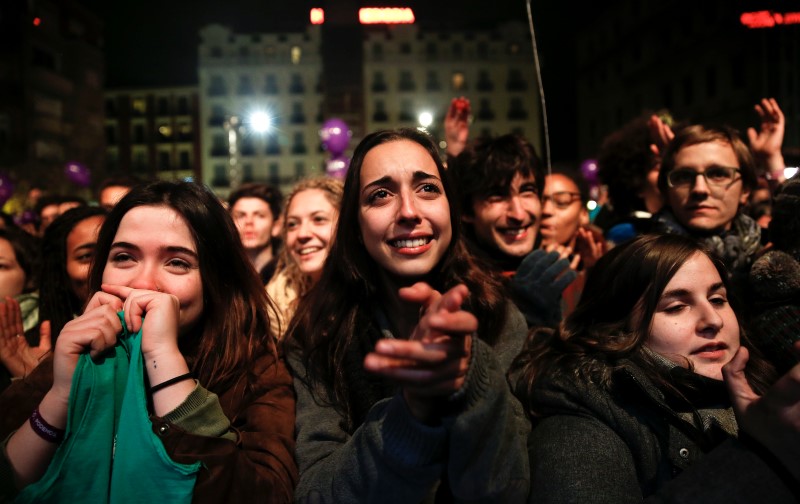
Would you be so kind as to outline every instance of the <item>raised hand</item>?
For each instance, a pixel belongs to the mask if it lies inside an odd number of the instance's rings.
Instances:
[[[442,404],[441,398],[449,396],[461,389],[467,373],[471,352],[472,336],[479,324],[473,314],[460,309],[469,292],[464,285],[456,286],[442,295],[425,283],[418,283],[410,287],[400,289],[400,297],[407,301],[421,304],[424,313],[408,340],[386,339],[378,341],[374,351],[366,356],[364,363],[367,370],[393,380],[402,387],[404,398],[414,416],[425,423],[434,421]]]
[[[542,326],[554,327],[561,322],[561,300],[564,289],[576,279],[577,274],[575,270],[580,259],[577,255],[570,261],[571,248],[553,244],[544,249],[538,249],[533,251],[522,260],[511,282],[511,288],[514,293],[515,302],[525,317],[530,327]]]
[[[750,435],[780,460],[795,478],[800,478],[800,437],[800,364],[796,365],[767,390],[764,395],[760,396],[754,392],[747,381],[744,371],[749,355],[747,348],[741,347],[730,362],[723,369],[723,375],[730,393],[740,430]],[[796,342],[794,349],[800,356],[800,342]]]
[[[38,347],[30,347],[24,334],[21,310],[18,302],[10,297],[6,297],[4,303],[0,304],[0,361],[14,378],[23,378],[31,372],[51,349],[51,333],[49,321],[42,321],[39,331],[40,335]]]
[[[460,154],[466,146],[469,133],[470,101],[463,97],[452,99],[444,120],[444,134],[447,145],[447,153],[451,156],[456,156]]]
[[[760,104],[756,104],[754,108],[761,121],[760,128],[758,132],[753,128],[748,128],[747,132],[750,143],[751,150],[754,156],[780,184],[785,178],[783,172],[785,164],[781,151],[785,132],[785,117],[774,98],[763,98]]]
[[[605,252],[605,243],[602,236],[596,236],[594,232],[590,229],[580,227],[577,233],[575,243],[575,250],[579,256],[584,268],[587,269],[592,268]]]
[[[663,121],[662,118],[655,114],[650,117],[648,121],[650,132],[651,141],[650,148],[655,155],[660,158],[664,151],[667,145],[671,142],[675,135],[670,126]]]

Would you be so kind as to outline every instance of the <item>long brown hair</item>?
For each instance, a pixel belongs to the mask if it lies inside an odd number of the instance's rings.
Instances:
[[[686,261],[698,252],[706,255],[712,261],[729,293],[729,299],[735,306],[724,265],[714,254],[692,239],[677,235],[644,235],[613,249],[602,257],[590,272],[580,302],[557,330],[541,330],[531,333],[525,347],[515,361],[509,374],[520,377],[515,390],[531,416],[537,416],[536,407],[531,400],[536,385],[542,378],[551,374],[571,376],[575,380],[594,383],[606,389],[612,389],[614,371],[626,360],[638,365],[657,387],[681,396],[674,383],[676,377],[668,374],[666,369],[656,363],[645,347],[659,300],[668,283]],[[745,371],[751,384],[757,391],[764,391],[775,377],[772,368],[750,344],[740,324],[740,341],[751,350],[751,358]]]
[[[450,208],[452,240],[442,259],[427,280],[440,292],[463,282],[470,290],[468,307],[480,321],[479,337],[491,344],[500,332],[505,322],[505,300],[498,282],[476,268],[460,238],[460,216],[452,182],[439,157],[437,149],[428,136],[414,129],[383,130],[369,135],[356,147],[345,181],[344,194],[335,237],[319,282],[300,303],[284,340],[290,346],[299,350],[308,374],[298,377],[306,381],[313,392],[321,385],[327,396],[316,399],[331,404],[344,416],[346,428],[354,431],[365,412],[354,403],[363,401],[361,390],[355,390],[354,382],[363,377],[363,358],[375,343],[369,339],[376,333],[373,319],[379,309],[379,267],[368,253],[362,241],[358,216],[360,204],[360,173],[365,156],[372,148],[385,143],[404,140],[412,141],[424,147],[436,164]]]
[[[141,206],[168,207],[182,216],[187,223],[197,249],[203,293],[204,311],[194,330],[179,340],[180,348],[195,377],[208,389],[217,392],[223,391],[241,378],[243,370],[247,371],[247,389],[254,381],[252,370],[257,358],[267,352],[276,350],[270,335],[269,309],[273,309],[259,278],[247,257],[230,216],[210,190],[198,184],[161,181],[136,187],[120,200],[109,214],[99,233],[95,257],[89,279],[91,291],[99,291],[112,243],[123,217],[129,210]]]

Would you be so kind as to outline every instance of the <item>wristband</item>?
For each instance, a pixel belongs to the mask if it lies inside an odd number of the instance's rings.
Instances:
[[[40,437],[46,441],[53,443],[59,444],[63,441],[66,431],[53,426],[45,421],[40,414],[38,406],[36,407],[33,412],[29,420],[32,430]]]
[[[156,392],[166,388],[177,383],[187,380],[192,379],[192,373],[187,373],[167,380],[159,384],[155,385],[150,388],[150,393],[152,394]]]

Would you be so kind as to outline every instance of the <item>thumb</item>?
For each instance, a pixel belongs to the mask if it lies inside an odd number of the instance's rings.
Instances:
[[[39,348],[44,354],[50,351],[52,347],[51,327],[51,323],[49,320],[41,321],[39,332]]]
[[[745,371],[745,367],[749,359],[749,353],[746,348],[740,347],[737,351],[732,360],[722,368],[723,377],[728,389],[735,412],[739,415],[746,411],[750,404],[759,397],[752,389],[746,378]]]

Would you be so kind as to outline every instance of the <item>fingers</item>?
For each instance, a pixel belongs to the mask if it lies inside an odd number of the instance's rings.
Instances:
[[[758,138],[758,134],[754,128],[751,127],[747,129],[747,133],[748,139],[750,144],[753,145],[755,144]]]
[[[127,298],[135,289],[126,286],[122,286],[107,284],[102,284],[101,287],[102,291],[109,293],[123,300],[127,299]]]
[[[122,310],[123,305],[123,301],[116,295],[101,291],[97,291],[91,298],[84,311],[86,313],[101,306],[108,305],[116,311]]]
[[[39,344],[38,348],[42,355],[48,353],[52,349],[52,345],[51,322],[48,320],[46,320],[41,322],[39,330]]]
[[[730,395],[734,409],[740,415],[744,413],[752,402],[760,397],[753,391],[748,382],[745,373],[745,368],[749,358],[749,351],[744,347],[740,347],[731,361],[722,368],[722,373]]]
[[[399,289],[399,295],[401,299],[410,302],[424,305],[428,304],[436,299],[441,295],[426,283],[424,282],[417,282],[411,286]]]

